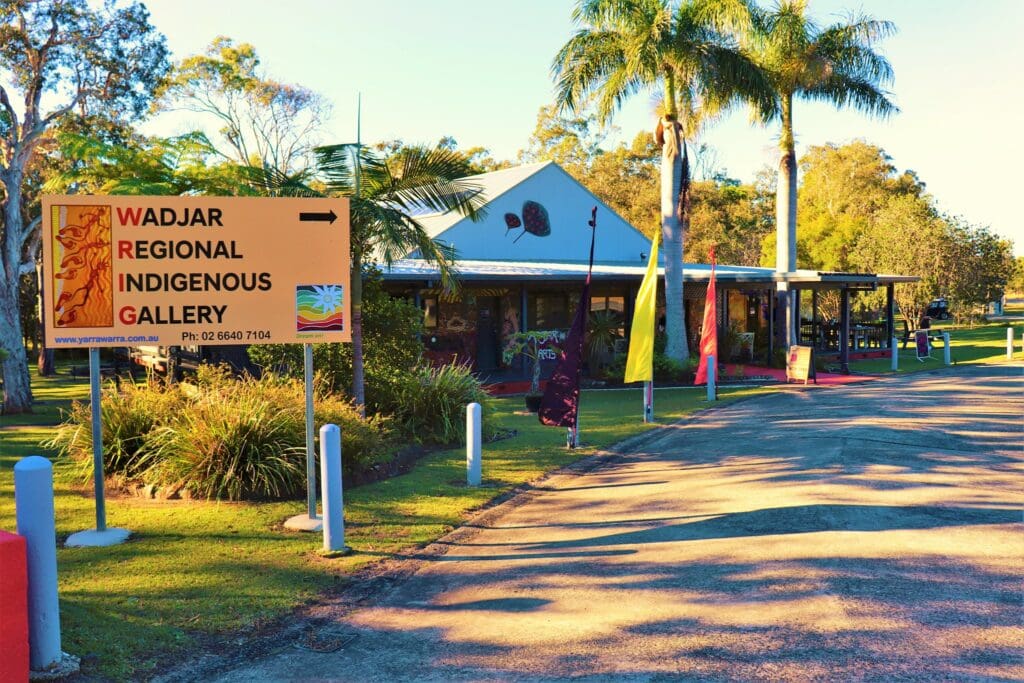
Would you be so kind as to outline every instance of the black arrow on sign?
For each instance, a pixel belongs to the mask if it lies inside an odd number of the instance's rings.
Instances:
[[[300,212],[299,216],[299,220],[304,222],[311,221],[326,221],[332,224],[336,220],[337,216],[332,210],[326,213],[322,212]]]

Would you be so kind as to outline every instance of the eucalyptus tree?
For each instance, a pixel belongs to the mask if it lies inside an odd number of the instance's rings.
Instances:
[[[33,272],[41,238],[41,218],[28,216],[24,200],[27,167],[46,133],[70,114],[87,115],[96,108],[109,118],[138,118],[147,112],[154,89],[168,67],[164,38],[150,25],[148,12],[142,4],[95,3],[88,0],[6,0],[0,4],[0,184],[3,193],[0,232],[0,347],[8,353],[2,363],[4,382],[4,412],[15,413],[31,410],[31,390],[19,311],[19,287],[21,276]]]
[[[780,0],[769,10],[753,9],[747,38],[752,51],[771,83],[775,94],[772,106],[765,108],[755,107],[756,113],[765,121],[780,120],[779,146],[780,154],[776,202],[777,238],[776,269],[782,273],[796,270],[797,170],[793,117],[794,100],[798,98],[831,103],[838,107],[850,107],[867,114],[886,117],[899,111],[883,87],[893,80],[893,71],[887,59],[874,50],[875,44],[895,32],[894,24],[862,15],[852,15],[844,20],[822,28],[812,21],[807,12],[807,0]],[[793,331],[791,298],[785,295],[781,301],[786,307],[787,341]]]
[[[352,343],[353,397],[361,412],[365,411],[362,309],[363,277],[364,266],[374,263],[390,266],[397,260],[416,252],[421,258],[438,265],[442,285],[452,290],[456,287],[455,251],[451,246],[434,241],[417,217],[431,213],[455,211],[476,221],[483,217],[485,198],[480,187],[465,178],[474,172],[466,155],[445,147],[403,146],[387,157],[359,144],[339,144],[316,148],[317,173],[324,189],[319,191],[297,179],[277,174],[269,178],[263,169],[251,168],[260,188],[275,186],[278,194],[314,196],[319,195],[347,197],[350,203]]]
[[[260,165],[290,173],[304,169],[311,161],[311,152],[326,120],[330,118],[331,106],[321,95],[300,85],[278,82],[265,73],[255,47],[247,43],[236,43],[230,38],[218,35],[201,54],[193,55],[176,62],[159,90],[159,104],[162,109],[194,112],[217,124],[216,147],[225,157],[241,165]]]
[[[732,37],[716,28],[737,22],[750,11],[743,0],[581,0],[573,12],[573,20],[580,28],[559,51],[552,64],[559,108],[573,111],[594,105],[601,123],[606,123],[629,96],[643,92],[658,92],[661,102],[654,134],[661,151],[661,230],[665,268],[667,355],[684,361],[689,355],[685,331],[682,278],[684,243],[690,216],[690,173],[686,138],[692,135],[701,120],[722,110],[738,98],[753,100],[760,110],[770,111],[775,103],[763,74]]]

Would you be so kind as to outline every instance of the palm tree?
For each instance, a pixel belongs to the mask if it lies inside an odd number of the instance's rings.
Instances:
[[[745,0],[581,0],[572,17],[581,28],[560,50],[551,67],[557,82],[557,103],[561,109],[575,110],[587,106],[594,97],[599,118],[605,124],[628,96],[644,91],[661,90],[661,107],[654,136],[662,149],[661,192],[661,226],[665,264],[667,355],[682,361],[689,356],[685,331],[682,283],[683,247],[690,217],[689,162],[685,141],[690,113],[721,111],[738,98],[754,100],[759,108],[769,112],[775,103],[763,74],[737,46],[735,40],[717,29],[750,14]]]
[[[885,117],[899,111],[882,87],[892,81],[893,73],[889,62],[873,50],[874,43],[896,32],[893,23],[856,15],[822,29],[807,17],[807,0],[780,0],[771,11],[753,10],[751,17],[750,45],[759,64],[766,72],[775,93],[774,105],[767,109],[755,108],[756,113],[766,122],[779,119],[781,123],[779,142],[780,155],[776,202],[777,236],[776,270],[788,273],[796,269],[797,167],[793,127],[794,98],[831,102],[838,107],[850,106],[865,113]],[[792,299],[786,295],[780,303],[785,304],[787,327],[787,344],[792,343],[793,324]]]
[[[413,252],[438,266],[443,286],[454,287],[454,251],[450,246],[435,242],[415,217],[425,213],[456,211],[475,220],[482,218],[485,200],[480,187],[462,179],[474,172],[465,156],[447,148],[407,147],[388,158],[382,158],[359,144],[341,144],[317,148],[318,171],[325,181],[327,195],[348,197],[350,202],[352,282],[351,289],[353,360],[353,397],[362,412],[365,404],[362,335],[362,272],[364,263],[371,260],[389,265]]]

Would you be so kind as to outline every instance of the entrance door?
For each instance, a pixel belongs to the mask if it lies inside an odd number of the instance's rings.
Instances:
[[[477,297],[477,331],[476,354],[476,369],[481,372],[494,370],[499,367],[498,358],[499,351],[498,336],[501,321],[500,314],[500,297]]]

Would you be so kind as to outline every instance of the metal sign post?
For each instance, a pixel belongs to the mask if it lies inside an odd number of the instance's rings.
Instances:
[[[115,545],[124,542],[130,535],[130,531],[120,528],[107,528],[106,523],[105,498],[105,481],[103,455],[101,387],[101,371],[98,347],[89,347],[90,393],[94,484],[96,517],[96,525],[95,529],[81,531],[70,535],[65,542],[65,547],[90,547]]]
[[[314,441],[314,431],[315,427],[313,387],[314,380],[313,365],[313,353],[312,344],[303,344],[304,356],[305,412],[307,489],[307,513],[294,516],[285,521],[284,526],[289,529],[312,532],[322,531],[323,526],[321,518],[317,516],[316,469]]]

